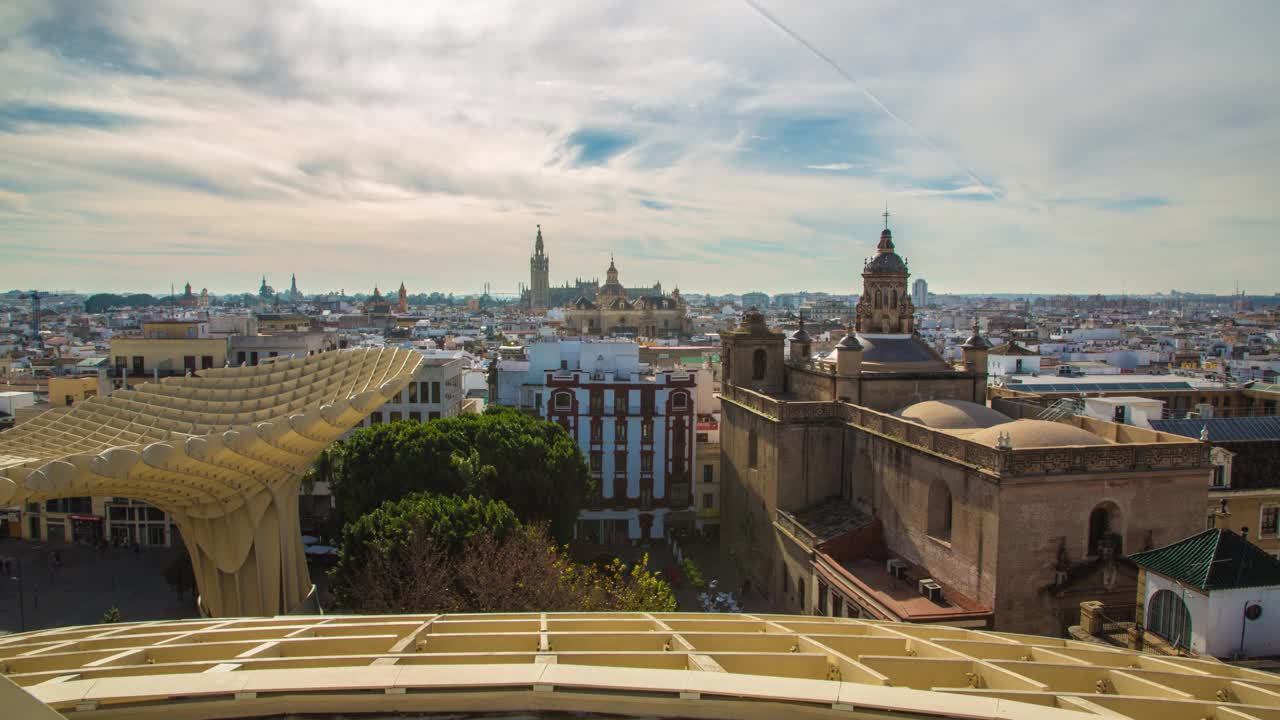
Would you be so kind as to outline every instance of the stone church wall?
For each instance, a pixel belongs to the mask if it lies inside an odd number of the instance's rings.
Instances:
[[[882,524],[885,542],[892,554],[927,568],[934,578],[973,599],[988,605],[994,601],[999,525],[994,511],[997,488],[991,480],[958,464],[945,461],[876,435],[850,428],[853,453],[853,497],[869,499]],[[945,485],[951,493],[953,513],[949,541],[928,535],[929,494],[935,482]]]
[[[1065,542],[1068,560],[1074,565],[1086,560],[1090,513],[1101,504],[1114,509],[1113,528],[1123,536],[1121,552],[1126,554],[1167,544],[1203,531],[1208,480],[1203,469],[1196,470],[1055,476],[1003,484],[998,509],[1001,537],[1017,539],[999,547],[998,595],[995,608],[996,630],[1058,635],[1060,629],[1054,617],[1054,601],[1044,589],[1054,583],[1060,543]]]

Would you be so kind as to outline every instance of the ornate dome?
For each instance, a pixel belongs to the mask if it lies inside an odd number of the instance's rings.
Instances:
[[[906,420],[937,429],[981,429],[1012,422],[1011,418],[987,406],[967,401],[947,399],[918,402],[901,409],[893,414]]]
[[[908,274],[907,265],[897,253],[890,250],[886,252],[880,252],[864,266],[863,274]]]
[[[1092,446],[1113,444],[1110,441],[1076,426],[1067,423],[1028,419],[1022,419],[988,428],[972,434],[967,438],[975,442],[995,447],[1001,434],[1008,434],[1013,449],[1071,446]]]

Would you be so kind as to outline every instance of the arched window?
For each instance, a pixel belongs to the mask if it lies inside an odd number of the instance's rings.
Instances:
[[[558,410],[567,410],[571,408],[572,402],[572,397],[571,393],[565,392],[555,393],[554,400],[554,407]]]
[[[882,303],[881,298],[881,290],[877,287],[874,291],[874,308],[880,308]]]
[[[753,354],[753,380],[764,380],[766,376],[767,366],[768,362],[766,349],[761,348],[755,350]]]
[[[950,541],[953,521],[953,505],[952,496],[948,486],[942,479],[934,478],[930,486],[928,497],[928,535],[946,541]]]
[[[1192,622],[1190,612],[1179,595],[1167,589],[1163,589],[1156,592],[1151,598],[1148,604],[1147,630],[1155,633],[1177,646],[1189,649],[1191,644]]]
[[[1094,508],[1089,517],[1088,556],[1096,556],[1100,554],[1105,540],[1111,544],[1111,549],[1117,557],[1122,550],[1121,542],[1119,509],[1112,502],[1106,502]]]
[[[758,441],[756,431],[750,430],[748,436],[748,468],[756,468],[758,461]]]
[[[682,393],[676,393],[671,396],[672,409],[682,410],[687,407],[688,397]]]

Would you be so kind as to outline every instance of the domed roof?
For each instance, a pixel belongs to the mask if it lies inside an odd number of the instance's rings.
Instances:
[[[889,251],[879,253],[864,266],[863,274],[907,274],[908,270],[906,264],[896,252]]]
[[[919,402],[903,408],[894,413],[898,417],[936,429],[957,429],[986,428],[1012,422],[1011,418],[987,406],[961,400],[946,399]]]
[[[1008,434],[1013,449],[1090,445],[1094,446],[1111,444],[1110,441],[1076,426],[1067,423],[1028,419],[1022,419],[984,429],[967,437],[972,441],[995,447],[1001,434]]]

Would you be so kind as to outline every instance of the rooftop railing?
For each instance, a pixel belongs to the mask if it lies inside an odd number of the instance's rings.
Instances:
[[[920,448],[932,454],[1003,476],[1034,475],[1209,467],[1208,446],[1195,440],[1178,441],[1120,442],[1103,446],[1069,446],[999,449],[867,408],[840,401],[791,401],[781,400],[743,388],[727,385],[720,394],[723,400],[781,422],[792,423],[841,423]]]

